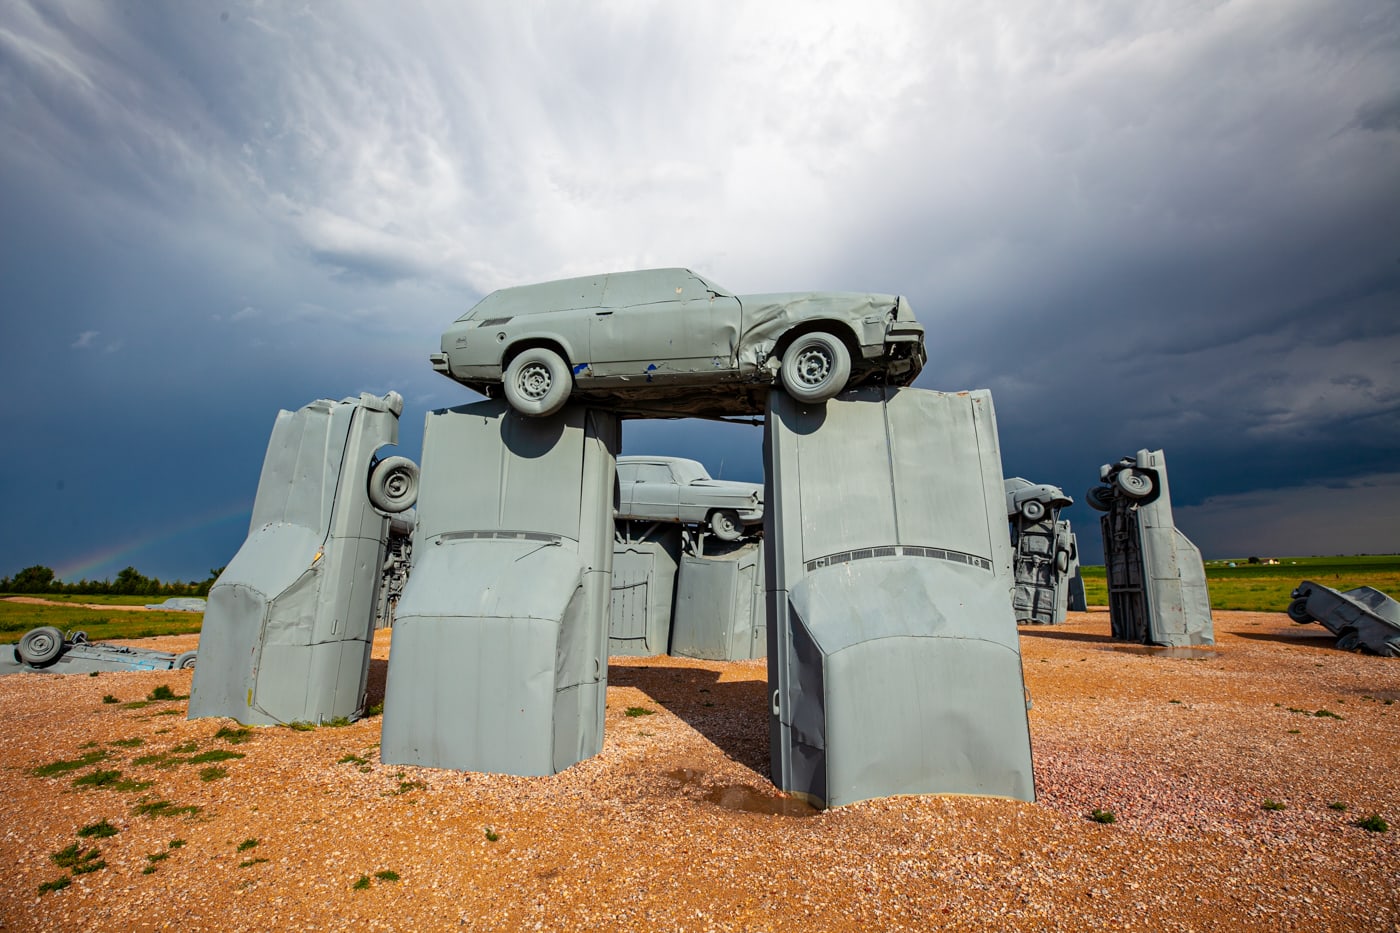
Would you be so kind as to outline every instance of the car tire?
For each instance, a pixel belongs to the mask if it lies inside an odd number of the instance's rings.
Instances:
[[[1346,651],[1354,651],[1361,647],[1361,638],[1357,630],[1354,627],[1348,626],[1342,629],[1336,642],[1336,648]]]
[[[1089,505],[1096,510],[1105,512],[1112,510],[1113,496],[1112,490],[1106,486],[1096,486],[1090,488],[1086,494],[1086,500]]]
[[[511,362],[505,371],[503,391],[512,408],[524,415],[534,417],[545,417],[553,414],[563,407],[573,389],[573,379],[567,364],[557,353],[545,347],[533,347],[521,351]]]
[[[1116,474],[1114,481],[1120,490],[1130,498],[1141,499],[1151,495],[1155,488],[1155,484],[1151,476],[1133,469],[1122,469]]]
[[[52,626],[42,626],[31,630],[22,637],[16,649],[21,661],[35,667],[46,665],[56,660],[62,653],[64,646],[64,637],[60,630]]]
[[[172,669],[179,670],[190,669],[194,669],[196,665],[196,657],[197,653],[194,649],[180,654],[173,660]]]
[[[1056,552],[1055,564],[1057,571],[1061,574],[1067,573],[1069,566],[1069,553],[1063,549]]]
[[[371,469],[368,492],[370,500],[374,507],[387,514],[396,514],[407,510],[415,504],[419,485],[419,467],[407,457],[395,456],[380,461]]]
[[[1020,513],[1026,520],[1034,522],[1043,519],[1046,513],[1046,508],[1044,504],[1034,499],[1028,499],[1020,505]]]
[[[788,394],[799,401],[811,403],[823,402],[842,392],[849,380],[851,367],[849,351],[839,338],[824,332],[813,332],[797,337],[783,354],[779,375]]]
[[[1292,621],[1298,624],[1307,624],[1316,620],[1309,614],[1307,607],[1307,601],[1306,597],[1301,597],[1291,601],[1287,608],[1287,614]]]
[[[724,509],[712,512],[709,523],[711,531],[720,539],[727,542],[738,541],[743,535],[743,527],[735,511]]]

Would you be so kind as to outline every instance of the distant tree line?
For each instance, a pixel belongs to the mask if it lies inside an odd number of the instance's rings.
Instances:
[[[66,583],[57,579],[52,569],[41,565],[35,565],[21,570],[12,577],[0,577],[0,592],[19,594],[131,595],[154,596],[206,596],[223,568],[211,569],[208,579],[200,582],[163,581],[145,576],[130,566],[119,572],[115,580],[92,581],[84,579],[74,583]]]

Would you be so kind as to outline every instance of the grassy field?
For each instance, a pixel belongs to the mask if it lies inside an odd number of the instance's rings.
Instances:
[[[1365,584],[1400,599],[1400,555],[1367,555],[1365,556],[1280,558],[1278,565],[1250,564],[1245,559],[1206,561],[1206,571],[1212,608],[1260,611],[1284,611],[1289,603],[1291,591],[1305,578],[1340,591]],[[1087,600],[1090,605],[1107,605],[1107,591],[1104,566],[1083,567]]]
[[[49,625],[66,632],[77,630],[85,631],[91,641],[199,632],[203,613],[149,611],[145,612],[92,609],[74,605],[46,605],[18,603],[0,600],[0,643],[15,643],[30,628]],[[106,605],[142,605],[162,599],[146,597],[93,596],[53,597],[68,603],[100,603]]]

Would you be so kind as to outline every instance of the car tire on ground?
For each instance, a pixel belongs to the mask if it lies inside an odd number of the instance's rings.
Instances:
[[[505,372],[503,388],[507,400],[515,410],[527,416],[542,417],[554,414],[565,404],[572,390],[573,380],[567,364],[557,353],[543,346],[524,349],[512,360]]]
[[[1086,494],[1086,500],[1091,507],[1099,511],[1110,511],[1112,507],[1113,496],[1110,488],[1106,486],[1096,486],[1090,488]]]
[[[179,654],[174,660],[172,664],[172,669],[178,670],[191,669],[195,668],[197,651],[191,650]]]
[[[1061,574],[1067,573],[1069,565],[1069,553],[1065,550],[1059,550],[1056,554],[1055,564],[1057,571]]]
[[[1151,476],[1133,469],[1122,469],[1115,475],[1115,482],[1120,490],[1126,495],[1132,498],[1139,499],[1149,496],[1155,488],[1155,484]]]
[[[1307,624],[1316,620],[1307,612],[1307,597],[1300,597],[1291,601],[1287,608],[1287,614],[1291,620],[1298,624]]]
[[[378,462],[371,471],[369,479],[369,498],[374,507],[385,513],[396,514],[407,510],[415,504],[419,485],[419,470],[417,465],[407,457],[393,456]]]
[[[780,366],[780,376],[787,393],[799,401],[811,403],[823,402],[840,393],[845,387],[850,375],[850,355],[845,345],[839,338],[824,332],[812,332],[798,337],[785,351]]]
[[[1029,499],[1021,503],[1020,510],[1021,515],[1028,521],[1038,521],[1044,517],[1046,513],[1046,508],[1044,504],[1037,500]]]
[[[17,647],[17,653],[23,662],[36,667],[50,663],[57,659],[63,651],[64,639],[62,632],[53,626],[42,626],[31,630],[22,637]]]
[[[715,511],[710,517],[710,529],[720,539],[727,542],[738,541],[743,535],[743,527],[735,511],[724,509]]]

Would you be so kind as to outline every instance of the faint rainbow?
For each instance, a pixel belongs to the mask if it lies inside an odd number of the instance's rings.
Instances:
[[[88,553],[54,568],[56,578],[66,582],[76,582],[87,577],[102,567],[128,561],[133,555],[154,544],[238,519],[246,523],[250,518],[253,504],[251,500],[242,500],[236,503],[223,505],[205,512],[182,517],[180,521],[147,532],[135,538]]]

